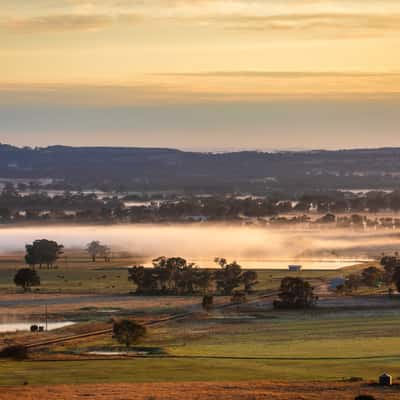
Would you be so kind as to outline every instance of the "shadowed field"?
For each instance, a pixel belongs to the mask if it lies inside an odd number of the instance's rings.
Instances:
[[[242,400],[298,400],[302,399],[313,400],[353,400],[355,396],[365,393],[374,395],[377,400],[394,400],[399,398],[400,392],[398,388],[385,389],[373,387],[366,385],[339,383],[321,383],[317,382],[297,383],[286,383],[259,381],[261,382],[209,383],[192,382],[188,383],[164,383],[152,384],[84,385],[30,386],[6,388],[0,393],[0,400],[38,399],[45,400],[74,400],[88,398],[94,398],[102,400],[170,400],[180,399],[191,400],[215,400],[219,399]]]

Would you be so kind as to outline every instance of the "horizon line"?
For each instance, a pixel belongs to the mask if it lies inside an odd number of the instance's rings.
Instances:
[[[395,150],[400,150],[400,146],[390,146],[350,147],[313,148],[288,147],[264,149],[258,148],[238,148],[234,147],[230,148],[202,148],[178,147],[154,146],[143,146],[121,145],[116,146],[112,145],[68,145],[64,144],[32,145],[21,145],[2,142],[0,140],[0,148],[8,146],[22,150],[24,149],[39,150],[53,148],[87,149],[115,149],[158,150],[177,151],[191,153],[209,153],[222,154],[250,152],[259,153],[299,153],[322,152],[333,152],[356,151],[372,151]]]

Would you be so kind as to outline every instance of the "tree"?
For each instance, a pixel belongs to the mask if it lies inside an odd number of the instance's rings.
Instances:
[[[257,280],[258,278],[257,272],[253,270],[248,270],[244,272],[243,271],[242,278],[244,286],[244,291],[247,293],[251,293],[254,287],[258,282]]]
[[[398,292],[400,292],[400,267],[397,267],[394,271],[392,276],[392,280],[394,283],[396,287]]]
[[[213,296],[208,294],[207,294],[203,296],[202,304],[202,308],[206,311],[209,311],[213,305]]]
[[[380,263],[384,268],[384,274],[383,278],[386,284],[390,285],[393,282],[395,282],[395,277],[396,271],[400,269],[400,259],[399,259],[396,254],[395,256],[383,256]]]
[[[318,299],[317,296],[314,295],[313,288],[310,283],[300,278],[286,277],[281,281],[279,297],[279,300],[274,301],[274,308],[285,308],[290,309],[309,308],[315,306]]]
[[[86,250],[89,254],[91,257],[93,262],[97,262],[96,261],[97,256],[101,254],[103,250],[103,247],[99,241],[93,241],[86,245]]]
[[[376,287],[382,282],[383,278],[383,272],[379,269],[375,267],[372,266],[367,268],[362,271],[362,280],[364,284],[370,287]]]
[[[132,320],[126,319],[125,320],[115,321],[113,325],[113,336],[117,339],[119,343],[124,344],[128,347],[137,342],[146,335],[146,328],[142,325]]]
[[[152,269],[147,269],[141,265],[136,265],[128,270],[128,280],[133,282],[136,286],[136,293],[141,294],[153,293],[158,290],[157,282],[154,277]]]
[[[214,277],[213,272],[207,269],[196,269],[195,280],[195,284],[200,290],[203,294],[207,293],[213,281]]]
[[[220,270],[216,271],[215,276],[217,288],[220,291],[225,295],[229,295],[233,293],[234,289],[239,287],[243,281],[242,273],[242,269],[240,265],[235,262],[228,264],[225,259],[216,259],[215,261],[221,266]]]
[[[104,259],[105,262],[110,262],[111,258],[111,250],[108,246],[104,245],[103,244],[101,251],[101,255]]]
[[[44,239],[34,241],[33,244],[26,245],[26,251],[25,260],[27,264],[33,267],[39,264],[41,268],[44,263],[48,268],[52,267],[57,260],[63,253],[63,245],[58,244],[57,242]]]
[[[40,278],[36,271],[34,269],[28,268],[24,268],[19,270],[18,270],[14,277],[14,282],[16,286],[19,286],[23,288],[24,292],[30,291],[31,287],[40,286]]]

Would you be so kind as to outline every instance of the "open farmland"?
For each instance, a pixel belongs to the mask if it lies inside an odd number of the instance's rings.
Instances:
[[[139,357],[119,355],[109,357],[91,354],[101,352],[125,351],[108,335],[37,349],[33,352],[29,361],[3,361],[0,367],[0,384],[5,385],[19,385],[26,381],[35,384],[99,383],[189,381],[242,381],[267,379],[271,380],[302,381],[310,380],[335,381],[357,377],[366,380],[375,379],[382,370],[390,370],[396,377],[400,376],[400,355],[397,351],[400,345],[399,331],[400,323],[398,313],[400,301],[389,309],[324,309],[301,313],[266,310],[261,307],[211,313],[207,315],[194,315],[181,320],[149,328],[147,338],[135,348],[143,355]],[[43,374],[44,369],[52,374]]]
[[[16,270],[23,265],[23,253],[4,255],[0,261],[0,315],[3,322],[21,320],[43,322],[46,305],[49,321],[74,321],[75,325],[38,335],[27,332],[0,334],[0,343],[44,344],[32,347],[25,361],[3,360],[0,366],[0,384],[13,400],[14,388],[23,385],[27,399],[37,387],[45,400],[53,393],[58,398],[81,398],[89,387],[96,393],[100,393],[103,384],[113,384],[114,392],[106,385],[102,395],[108,398],[146,399],[154,396],[145,384],[171,382],[162,399],[175,396],[180,384],[186,385],[190,382],[207,382],[192,392],[195,399],[209,399],[224,396],[240,399],[274,398],[287,399],[309,396],[308,385],[332,385],[335,395],[350,398],[360,385],[372,390],[367,384],[386,369],[400,379],[400,355],[395,349],[399,348],[400,300],[397,295],[388,297],[386,288],[360,288],[351,296],[340,296],[329,290],[331,281],[378,263],[368,262],[337,270],[309,270],[293,273],[280,269],[257,269],[258,281],[246,304],[230,305],[230,296],[215,296],[215,307],[208,312],[201,309],[201,295],[171,296],[154,295],[144,296],[134,295],[135,287],[128,279],[128,268],[139,260],[124,254],[116,255],[110,263],[99,260],[94,264],[83,251],[67,250],[54,269],[38,269],[42,286],[30,293],[23,293],[14,286],[11,279]],[[282,279],[290,274],[310,282],[320,297],[317,308],[304,311],[276,311],[271,307]],[[132,318],[149,326],[146,337],[128,351],[111,336],[113,318]],[[143,387],[143,393],[123,397],[123,387]],[[257,381],[258,389],[249,397],[247,381]],[[285,382],[293,382],[293,391],[288,391]],[[180,319],[168,321],[175,315],[182,315]],[[358,384],[349,384],[355,378]],[[229,382],[222,386],[217,382]],[[279,383],[268,384],[265,380]],[[156,323],[166,318],[166,322]]]

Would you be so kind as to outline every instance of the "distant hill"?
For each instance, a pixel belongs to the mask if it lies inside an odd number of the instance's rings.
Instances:
[[[309,190],[314,189],[361,188],[393,189],[400,186],[400,148],[394,148],[329,151],[286,152],[268,153],[249,151],[226,153],[211,153],[187,152],[173,149],[151,148],[85,147],[54,146],[43,148],[20,148],[8,145],[0,145],[0,179],[32,179],[51,178],[59,185],[79,186],[83,188],[92,188],[104,186],[115,188],[121,186],[133,190],[180,190],[210,192],[239,191],[250,191],[256,193],[262,193],[273,190]]]

